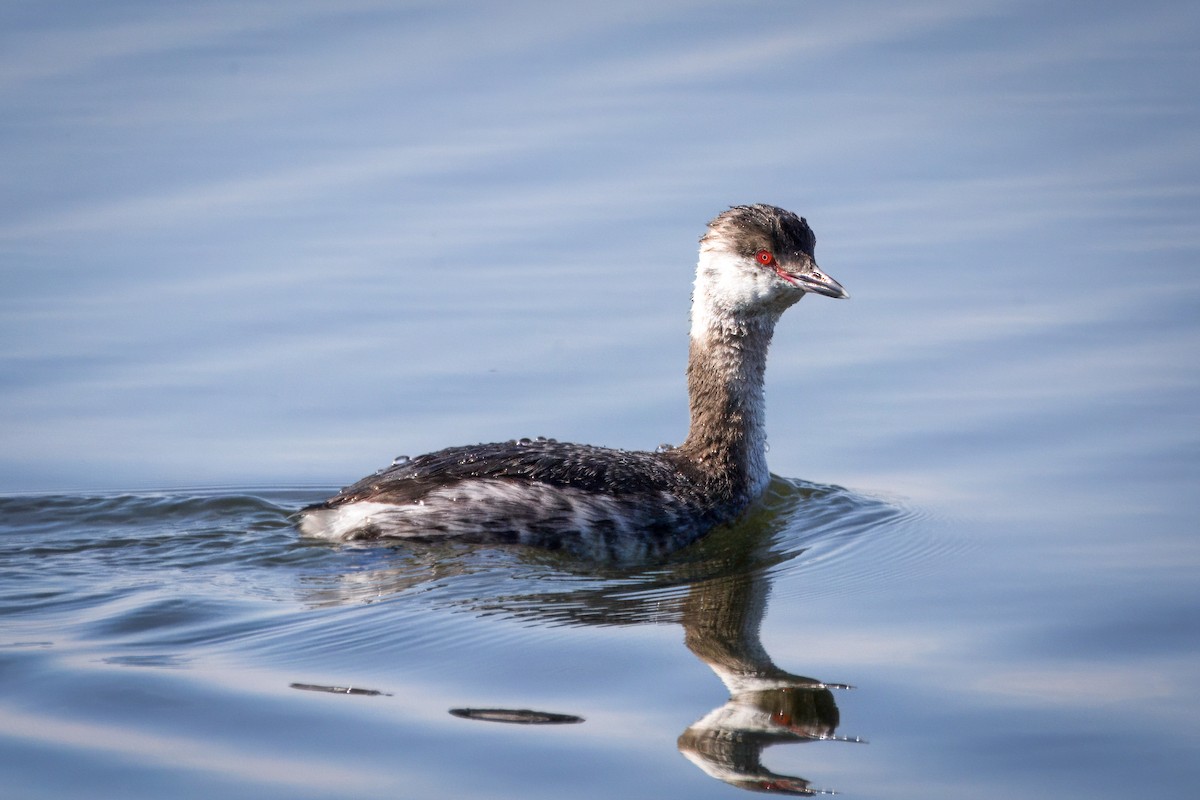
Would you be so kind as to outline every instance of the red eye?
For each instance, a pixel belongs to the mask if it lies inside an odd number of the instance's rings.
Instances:
[[[765,266],[770,266],[775,263],[775,259],[773,255],[769,250],[764,249],[758,251],[755,255],[757,262]]]

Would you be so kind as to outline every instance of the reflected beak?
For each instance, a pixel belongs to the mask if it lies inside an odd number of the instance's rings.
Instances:
[[[837,299],[849,298],[849,294],[840,283],[820,270],[815,263],[810,261],[806,268],[797,272],[779,270],[780,276],[805,292],[814,293]]]

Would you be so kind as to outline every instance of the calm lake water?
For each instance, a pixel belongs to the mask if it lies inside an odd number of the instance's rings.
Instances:
[[[0,153],[0,749],[0,786],[12,798],[739,797],[747,790],[869,798],[1196,797],[1200,782],[1200,149],[1200,11],[1178,4],[968,2],[484,4],[352,2],[12,3],[0,8]],[[662,562],[619,569],[506,548],[328,544],[299,537],[294,512],[403,454],[527,435],[644,449],[685,435],[686,311],[697,238],[712,215],[737,202],[771,202],[804,213],[818,234],[817,258],[853,299],[807,298],[781,321],[767,372],[772,490],[743,521]]]

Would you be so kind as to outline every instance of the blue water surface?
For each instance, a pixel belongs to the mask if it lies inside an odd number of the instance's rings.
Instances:
[[[1200,157],[1200,11],[1176,2],[655,3],[63,2],[0,6],[0,597],[0,777],[6,797],[734,797],[749,789],[868,798],[1193,797],[1200,788],[1200,583]],[[326,545],[296,534],[294,511],[404,454],[530,435],[647,450],[685,435],[686,314],[697,238],[715,213],[739,202],[770,202],[805,214],[818,235],[817,260],[852,293],[849,302],[807,297],[780,322],[767,371],[772,492],[744,522],[663,563],[620,569],[507,550]]]

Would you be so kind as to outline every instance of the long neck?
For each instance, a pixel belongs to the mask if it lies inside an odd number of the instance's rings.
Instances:
[[[769,481],[766,459],[765,411],[763,386],[767,353],[778,314],[765,313],[746,320],[722,320],[720,324],[693,325],[687,373],[691,416],[688,437],[680,449],[707,478],[733,494],[756,494],[764,489]]]

